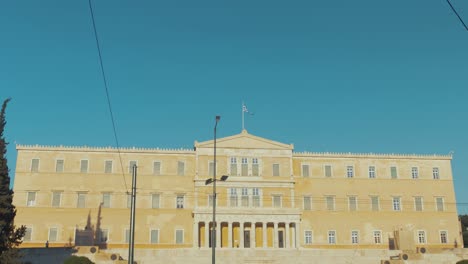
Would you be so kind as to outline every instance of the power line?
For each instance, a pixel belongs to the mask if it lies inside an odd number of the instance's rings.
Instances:
[[[125,190],[128,194],[128,190],[127,186],[124,172],[122,159],[117,135],[115,122],[110,99],[108,88],[107,81],[104,68],[98,36],[95,23],[94,15],[92,7],[91,0],[89,0],[89,5],[92,21],[97,48],[99,57],[101,72],[105,89],[107,100],[109,110],[111,117],[113,132],[119,157],[123,180],[124,180]]]
[[[458,18],[459,20],[467,31],[468,31],[468,26],[466,25],[461,17],[451,3],[450,0],[446,0],[449,5]]]

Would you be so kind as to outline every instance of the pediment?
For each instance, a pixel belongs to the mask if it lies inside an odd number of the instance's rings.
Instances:
[[[249,134],[245,129],[239,134],[227,137],[217,139],[217,148],[222,148],[245,149],[265,149],[288,150],[293,150],[293,144],[286,144],[260,137]],[[200,142],[195,142],[195,148],[214,148],[214,143],[213,139],[208,141]]]

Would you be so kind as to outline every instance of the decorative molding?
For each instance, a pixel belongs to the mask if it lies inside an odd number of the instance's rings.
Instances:
[[[440,159],[451,160],[453,156],[452,153],[446,154],[406,154],[384,153],[363,153],[341,152],[310,152],[304,151],[306,152],[293,152],[293,158],[308,157],[317,157],[324,158],[322,157],[333,158],[361,158],[394,159]]]
[[[67,146],[59,145],[61,146],[38,145],[25,145],[17,144],[16,147],[17,150],[28,150],[51,151],[75,151],[98,152],[108,152],[115,153],[119,152],[130,153],[145,153],[178,154],[195,154],[195,151],[193,149],[181,148],[152,148],[130,147],[122,147],[118,149],[110,146],[104,147],[77,146]]]

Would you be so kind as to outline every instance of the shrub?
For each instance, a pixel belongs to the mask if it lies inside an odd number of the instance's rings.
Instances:
[[[462,261],[459,261],[455,264],[468,264],[468,260],[460,260]]]
[[[68,258],[64,261],[64,264],[94,264],[93,262],[86,257],[82,256],[72,256]]]

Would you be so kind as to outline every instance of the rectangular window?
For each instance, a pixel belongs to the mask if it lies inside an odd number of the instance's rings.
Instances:
[[[440,231],[440,243],[445,244],[449,243],[448,242],[448,232],[446,231]]]
[[[113,169],[113,161],[111,160],[106,160],[105,163],[105,168],[104,172],[106,173],[110,173],[108,174],[112,173]]]
[[[124,240],[125,238],[125,243],[129,243],[130,239],[130,231],[129,229],[125,229],[125,235]]]
[[[305,244],[308,245],[312,244],[312,231],[310,230],[306,230],[304,233]]]
[[[423,198],[419,196],[415,197],[414,196],[415,210],[416,211],[423,211]]]
[[[329,231],[328,232],[328,243],[331,244],[336,244],[336,231],[332,230],[331,230]]]
[[[246,158],[242,158],[241,161],[241,176],[248,176],[248,159]]]
[[[374,242],[376,244],[381,244],[382,238],[382,236],[381,231],[375,231],[373,232]]]
[[[155,193],[151,194],[152,202],[152,207],[153,209],[157,209],[160,208],[160,194],[153,194]]]
[[[398,177],[397,171],[397,167],[396,166],[392,166],[391,168],[390,166],[390,170],[391,178],[393,179],[397,179]]]
[[[418,167],[412,167],[411,171],[412,177],[413,179],[417,179],[419,176],[419,174]]]
[[[175,240],[176,244],[183,244],[184,242],[184,230],[176,230],[176,238]]]
[[[151,229],[150,234],[150,243],[153,244],[158,244],[159,242],[159,230],[155,229]]]
[[[358,244],[359,242],[359,232],[357,230],[353,230],[351,233],[351,240],[352,244]]]
[[[304,177],[308,177],[310,176],[309,171],[309,165],[307,164],[302,164],[302,176]]]
[[[241,206],[246,207],[250,206],[249,205],[249,201],[248,190],[247,188],[242,188],[241,193],[242,194],[241,197]]]
[[[325,173],[325,177],[332,177],[332,166],[330,165],[325,165],[324,168]]]
[[[108,229],[100,229],[98,234],[98,241],[101,243],[106,243],[108,240],[108,236],[109,232]]]
[[[177,175],[182,176],[186,175],[185,174],[185,162],[183,161],[178,161],[177,170]]]
[[[253,158],[252,161],[252,176],[259,176],[259,163],[257,158]]]
[[[208,196],[208,206],[211,207],[213,206],[213,195],[211,194],[209,195]]]
[[[133,172],[133,167],[136,166],[137,166],[137,161],[131,160],[133,161],[129,161],[129,173],[132,174]]]
[[[440,179],[439,170],[439,168],[438,167],[434,167],[433,170],[433,179]]]
[[[394,197],[392,198],[393,210],[396,211],[401,211],[401,198],[399,197]]]
[[[349,178],[353,178],[354,176],[354,167],[352,166],[347,166],[347,177]]]
[[[153,175],[157,176],[161,175],[161,162],[159,161],[154,161],[153,164]]]
[[[56,227],[51,227],[53,228],[49,228],[49,235],[48,240],[49,242],[53,242],[57,241],[58,233],[58,231]]]
[[[235,188],[231,188],[230,191],[230,197],[229,195],[230,202],[230,206],[232,207],[236,207],[238,206],[238,202],[237,189]]]
[[[253,207],[260,207],[260,198],[259,189],[257,188],[253,188],[252,191],[252,203]]]
[[[445,210],[444,205],[444,198],[442,197],[436,197],[436,211],[443,211]]]
[[[86,193],[78,193],[77,198],[77,208],[85,208],[86,204]]]
[[[333,196],[327,196],[325,197],[326,203],[326,207],[328,211],[334,211],[335,209],[335,197]]]
[[[56,172],[63,172],[64,170],[64,161],[63,159],[59,159],[57,160],[56,161]]]
[[[426,242],[426,236],[425,231],[421,230],[418,230],[418,243],[421,244],[425,244]]]
[[[35,206],[36,204],[36,192],[27,192],[27,206]]]
[[[105,208],[110,208],[111,204],[111,193],[107,192],[105,193],[103,193],[102,200],[102,207]]]
[[[371,210],[374,211],[379,211],[380,207],[379,202],[379,197],[377,196],[371,196]]]
[[[280,164],[276,163],[272,165],[273,172],[273,176],[280,176]]]
[[[369,169],[368,174],[369,178],[376,178],[376,171],[375,166],[369,166]]]
[[[210,177],[214,177],[215,164],[214,161],[210,161],[209,164],[209,170],[208,174]]]
[[[349,196],[348,199],[349,210],[352,211],[356,211],[357,209],[357,197],[355,196]]]
[[[282,204],[281,206],[281,195],[274,195],[272,196],[273,200],[273,207],[277,208],[281,208]]]
[[[176,200],[176,208],[181,209],[185,208],[184,207],[184,196],[182,195],[177,195]]]
[[[39,159],[35,158],[36,159],[32,159],[31,164],[31,172],[38,172],[39,170]]]
[[[23,241],[31,241],[32,239],[32,228],[28,227],[26,227],[25,233],[23,239]]]
[[[230,162],[231,160],[230,167],[230,175],[233,176],[238,176],[237,167],[237,158],[233,157],[231,157]]]
[[[304,210],[309,210],[313,209],[310,207],[312,207],[311,202],[311,197],[309,196],[304,196],[303,199],[303,206]]]
[[[88,173],[88,169],[89,161],[87,160],[81,160],[80,163],[80,172],[83,173]]]
[[[62,192],[60,191],[56,191],[52,192],[52,207],[60,207],[61,205],[61,200]]]

